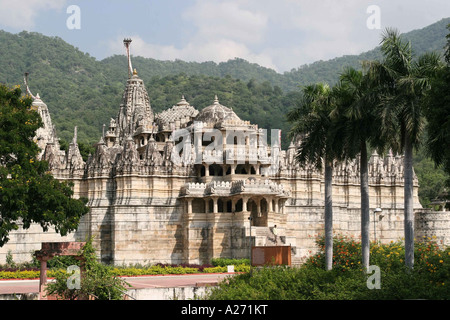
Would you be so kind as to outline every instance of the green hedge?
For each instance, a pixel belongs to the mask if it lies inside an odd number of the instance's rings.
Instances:
[[[198,268],[175,266],[165,266],[155,265],[153,266],[140,268],[128,267],[110,267],[111,273],[115,276],[129,276],[152,275],[179,274],[209,273],[227,273],[227,266],[221,266],[205,268],[201,272]],[[0,271],[0,279],[37,279],[40,275],[40,271],[16,270],[18,271]],[[249,272],[251,266],[240,263],[240,265],[235,265],[235,272]],[[51,278],[55,276],[55,273],[64,269],[49,269],[47,272],[47,277]]]
[[[40,271],[28,270],[18,270],[16,271],[0,271],[0,279],[36,279],[40,277]],[[61,270],[57,269],[54,269],[56,270],[48,270],[47,273],[47,277],[51,278],[54,277],[55,273]]]
[[[229,265],[250,265],[250,260],[248,259],[236,259],[218,258],[214,258],[211,260],[211,264],[215,267],[225,267]]]

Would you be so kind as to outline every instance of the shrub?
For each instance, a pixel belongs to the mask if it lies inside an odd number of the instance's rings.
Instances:
[[[0,279],[32,279],[39,278],[40,271],[25,270],[7,271],[3,270],[1,271],[0,272]]]
[[[118,300],[122,299],[126,290],[127,283],[113,274],[110,267],[100,264],[97,260],[94,249],[92,245],[92,238],[83,246],[82,254],[85,260],[85,269],[81,278],[81,289],[68,289],[67,281],[71,275],[67,274],[64,270],[55,271],[54,276],[56,281],[48,283],[46,289],[48,295],[56,295],[60,299],[67,299],[65,300],[85,298],[89,296],[93,297],[97,300]]]
[[[299,267],[267,267],[260,269],[254,269],[253,276],[247,273],[232,277],[213,288],[205,298],[213,300],[254,300],[278,300],[291,299],[300,300],[305,299],[326,300],[337,299],[341,300],[394,299],[450,299],[450,286],[448,282],[450,271],[450,248],[442,249],[431,239],[415,244],[415,266],[413,270],[407,270],[404,263],[404,248],[402,242],[393,242],[388,244],[372,243],[370,260],[372,265],[380,266],[381,276],[381,289],[374,289],[370,290],[367,286],[368,275],[363,272],[361,266],[361,246],[359,242],[351,238],[340,236],[334,238],[334,262],[332,270],[326,271],[324,267],[324,247],[322,238],[317,239],[319,246],[319,252],[308,259],[306,263]]]
[[[250,265],[250,260],[248,259],[237,259],[219,258],[213,258],[211,261],[212,266],[217,267],[224,267],[230,265]]]
[[[423,272],[436,273],[436,278],[449,278],[449,272],[448,268],[450,264],[450,248],[441,249],[439,245],[432,239],[429,238],[415,243],[415,270]],[[392,241],[386,245],[379,242],[372,242],[370,246],[370,265],[376,265],[385,272],[396,271],[403,270],[405,265],[404,260],[405,253],[403,241],[394,242]],[[335,235],[333,239],[333,268],[343,271],[356,270],[362,270],[361,263],[361,243],[357,241],[353,238],[340,235]],[[325,269],[325,256],[324,237],[322,236],[316,240],[319,250],[316,254],[308,258],[304,265]]]

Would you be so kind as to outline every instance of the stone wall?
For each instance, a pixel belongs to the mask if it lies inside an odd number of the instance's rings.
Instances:
[[[185,177],[170,180],[164,177],[120,177],[113,183],[109,178],[88,179],[90,213],[83,217],[77,231],[65,237],[60,236],[51,230],[45,234],[37,224],[26,230],[20,229],[11,233],[10,241],[0,249],[0,263],[5,263],[7,254],[10,250],[15,262],[31,261],[31,252],[40,249],[41,242],[64,241],[85,241],[92,236],[100,258],[104,262],[117,264],[190,263],[208,263],[212,257],[246,258],[249,254],[250,233],[248,217],[250,212],[202,213],[203,208],[194,202],[193,213],[188,213],[185,203],[178,196],[177,192],[185,182]],[[283,183],[290,184],[293,196],[287,201],[284,213],[280,212],[269,212],[267,220],[267,228],[277,224],[280,237],[283,237],[284,244],[292,246],[293,262],[298,263],[317,250],[315,240],[324,228],[323,193],[323,181],[311,179],[284,179]],[[375,227],[373,223],[373,210],[370,216],[370,237],[385,242],[396,241],[403,238],[403,189],[399,186],[395,187],[372,185],[370,191],[371,210],[379,206],[384,210],[375,216]],[[335,234],[342,234],[360,238],[359,186],[334,184],[333,191],[333,225]],[[416,239],[434,236],[445,245],[450,244],[450,212],[433,212],[417,207],[415,218]],[[256,234],[256,227],[251,237],[261,245],[267,244],[267,240]],[[76,188],[83,191],[84,186]],[[77,196],[83,195],[79,191]]]
[[[420,241],[423,240],[427,240],[431,239],[437,241],[438,244],[446,246],[450,246],[450,211],[440,211],[422,210],[415,213],[415,229],[417,230],[415,234],[415,238]]]

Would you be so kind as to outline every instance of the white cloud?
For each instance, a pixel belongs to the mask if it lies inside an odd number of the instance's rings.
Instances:
[[[123,38],[128,37],[132,39],[131,54],[137,56],[149,57],[160,60],[171,60],[180,59],[186,61],[198,61],[196,62],[211,61],[220,62],[239,57],[269,68],[276,69],[276,67],[269,55],[263,54],[257,54],[252,52],[243,44],[227,39],[220,39],[217,41],[206,42],[199,44],[192,42],[181,48],[177,48],[172,45],[161,45],[148,43],[138,35],[129,35],[125,36],[119,36],[114,40],[108,43],[111,53],[118,54],[124,54],[125,52],[122,43]]]
[[[15,0],[0,0],[0,25],[17,29],[30,29],[34,27],[40,12],[48,10],[58,10],[64,7],[67,0],[21,0],[19,1]]]
[[[264,36],[264,32],[267,26],[268,19],[267,14],[253,10],[243,9],[239,4],[243,2],[235,1],[197,1],[195,5],[187,10],[183,15],[183,19],[193,23],[198,29],[197,37],[204,40],[227,39],[248,43],[256,43],[262,41]]]
[[[261,65],[269,68],[276,69],[271,57],[264,53],[258,53],[251,49],[251,45],[263,43],[268,20],[267,15],[254,10],[242,8],[240,4],[246,1],[198,1],[191,7],[183,13],[182,18],[183,23],[190,23],[196,27],[195,32],[183,47],[179,48],[174,45],[161,45],[146,42],[140,35],[128,36],[133,39],[131,54],[163,60],[170,60],[179,59],[187,61],[210,61],[221,62],[238,57]],[[123,37],[119,37],[109,44],[112,53],[123,53],[123,48],[120,47],[120,39]]]
[[[180,26],[190,25],[190,36],[181,44],[164,45],[150,42],[139,32],[135,33],[132,49],[133,54],[165,60],[181,59],[188,61],[213,61],[218,62],[239,57],[282,72],[319,60],[327,60],[344,55],[357,54],[371,49],[379,44],[381,32],[387,27],[395,27],[404,32],[423,27],[450,15],[450,6],[446,0],[431,0],[427,2],[416,0],[407,1],[397,0],[321,0],[317,1],[295,0],[211,0],[205,1],[197,0],[180,15]],[[366,11],[370,5],[378,5],[381,11],[381,30],[370,30],[367,26],[367,20],[371,14]],[[112,53],[123,53],[121,42],[116,39],[110,46]]]

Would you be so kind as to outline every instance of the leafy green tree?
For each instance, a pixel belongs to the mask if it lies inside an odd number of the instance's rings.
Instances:
[[[68,281],[72,275],[62,270],[56,273],[56,281],[48,284],[46,290],[48,295],[57,295],[59,299],[70,300],[81,299],[85,299],[90,296],[97,300],[122,300],[126,292],[126,287],[130,286],[122,279],[113,275],[110,268],[98,262],[94,247],[90,238],[83,247],[81,254],[82,258],[81,267],[81,279],[79,288],[69,288]]]
[[[404,206],[405,214],[404,218],[405,240],[405,263],[407,267],[413,268],[414,262],[413,194],[413,148],[419,146],[425,124],[424,120],[425,98],[430,88],[431,79],[439,69],[440,63],[440,57],[434,53],[426,53],[420,56],[416,61],[413,57],[410,43],[405,41],[395,29],[387,29],[383,35],[381,48],[384,58],[383,62],[372,62],[371,69],[377,75],[384,90],[381,94],[383,103],[380,109],[382,138],[389,142],[389,146],[396,152],[404,154]]]
[[[39,149],[33,139],[35,132],[42,124],[39,114],[31,108],[31,99],[27,97],[22,97],[20,88],[16,87],[11,89],[0,84],[0,246],[4,245],[9,239],[9,231],[18,230],[20,223],[25,230],[33,223],[38,223],[46,232],[52,225],[59,234],[64,235],[75,230],[78,226],[81,217],[89,211],[86,205],[86,199],[74,199],[71,185],[66,182],[60,182],[52,177],[48,171],[48,166],[46,162],[36,160]]]
[[[361,220],[362,264],[368,271],[369,265],[370,240],[369,237],[370,215],[368,167],[368,147],[381,146],[378,129],[380,125],[376,112],[378,104],[377,86],[372,80],[371,76],[353,68],[348,68],[340,75],[340,81],[334,90],[336,98],[336,107],[331,116],[338,117],[337,121],[343,122],[344,129],[340,138],[344,141],[344,148],[343,150],[345,159],[356,159],[359,155],[360,169],[361,212]]]
[[[446,173],[450,175],[450,148],[448,147],[450,144],[450,33],[446,36],[448,40],[446,48],[445,59],[447,63],[437,74],[433,80],[430,92],[428,96],[427,105],[425,112],[427,120],[427,140],[426,149],[428,153],[437,166],[442,166]],[[447,186],[450,187],[450,179],[447,179]],[[448,28],[450,31],[450,24]]]
[[[301,143],[297,150],[296,159],[300,164],[310,163],[321,171],[324,163],[325,199],[325,225],[326,267],[327,271],[332,269],[333,248],[333,233],[332,186],[333,162],[337,157],[337,150],[342,150],[342,145],[338,145],[343,141],[337,138],[337,132],[341,129],[339,121],[335,121],[329,116],[334,107],[332,95],[332,90],[328,85],[321,83],[306,86],[303,90],[303,97],[298,108],[290,112],[287,117],[292,126],[290,133],[294,139],[301,137]]]

